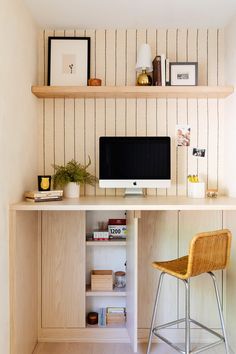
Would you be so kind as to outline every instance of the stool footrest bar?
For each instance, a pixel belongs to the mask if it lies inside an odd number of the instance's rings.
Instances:
[[[163,341],[169,345],[173,348],[180,353],[185,354],[185,351],[184,351],[175,344],[171,342],[166,338],[159,334],[153,332],[154,335],[159,338]]]
[[[188,320],[192,323],[193,323],[199,327],[220,338],[220,340],[203,346],[195,350],[188,352],[191,354],[196,354],[211,348],[225,341],[224,337],[218,333],[209,328],[195,320],[191,319]],[[185,351],[183,350],[175,344],[171,342],[166,338],[158,333],[157,332],[157,331],[180,323],[185,322],[185,319],[179,319],[162,325],[156,326],[152,331],[155,336],[159,338],[180,353],[185,354]]]
[[[209,349],[222,343],[223,341],[224,340],[219,340],[219,341],[203,346],[198,349],[192,351],[189,353],[196,354]]]
[[[224,337],[215,331],[209,328],[195,320],[191,319],[190,321],[200,327],[204,329],[213,335],[217,336],[218,337],[222,340],[224,340]]]
[[[158,330],[166,328],[174,325],[177,324],[184,322],[185,322],[185,319],[181,319],[177,320],[174,321],[170,322],[169,322],[165,324],[156,326],[153,330],[154,332],[154,330]]]

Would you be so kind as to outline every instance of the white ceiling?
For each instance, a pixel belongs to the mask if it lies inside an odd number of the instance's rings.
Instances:
[[[28,5],[37,23],[43,28],[128,28],[169,27],[224,27],[236,12],[236,0],[133,0],[36,0],[24,0]]]

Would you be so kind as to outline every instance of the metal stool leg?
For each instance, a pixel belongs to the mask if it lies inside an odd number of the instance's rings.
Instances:
[[[183,281],[185,285],[185,354],[189,354],[190,352],[190,284],[189,280],[183,280]]]
[[[220,319],[222,330],[224,338],[226,353],[229,354],[230,354],[228,341],[226,331],[225,326],[222,309],[220,301],[220,298],[217,284],[215,276],[212,272],[207,273],[210,275],[213,281],[215,291],[217,302]]]
[[[153,311],[151,325],[149,335],[148,344],[146,354],[149,354],[151,346],[152,338],[153,331],[156,314],[157,306],[159,301],[160,293],[162,285],[163,277],[166,273],[162,272],[159,279],[156,296]]]

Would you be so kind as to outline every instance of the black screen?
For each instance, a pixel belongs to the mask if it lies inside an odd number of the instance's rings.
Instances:
[[[100,166],[99,179],[111,180],[114,179],[118,180],[120,179],[124,180],[133,179],[170,179],[170,137],[100,137],[100,160],[99,162]]]

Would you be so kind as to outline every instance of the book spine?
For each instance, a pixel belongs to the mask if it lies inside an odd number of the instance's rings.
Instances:
[[[156,57],[153,61],[153,86],[161,86],[161,56],[156,56]]]
[[[165,55],[163,54],[161,54],[161,86],[165,86],[166,84],[166,77],[165,73],[166,69],[165,60]]]
[[[106,308],[101,308],[99,309],[98,320],[98,325],[101,327],[105,327],[106,325]]]
[[[26,201],[35,202],[41,202],[56,201],[61,201],[62,199],[62,197],[55,197],[45,198],[47,197],[43,198],[32,198],[26,197],[26,199],[25,197]]]
[[[166,85],[169,86],[170,84],[170,63],[168,58],[167,58],[165,63],[166,65]]]

